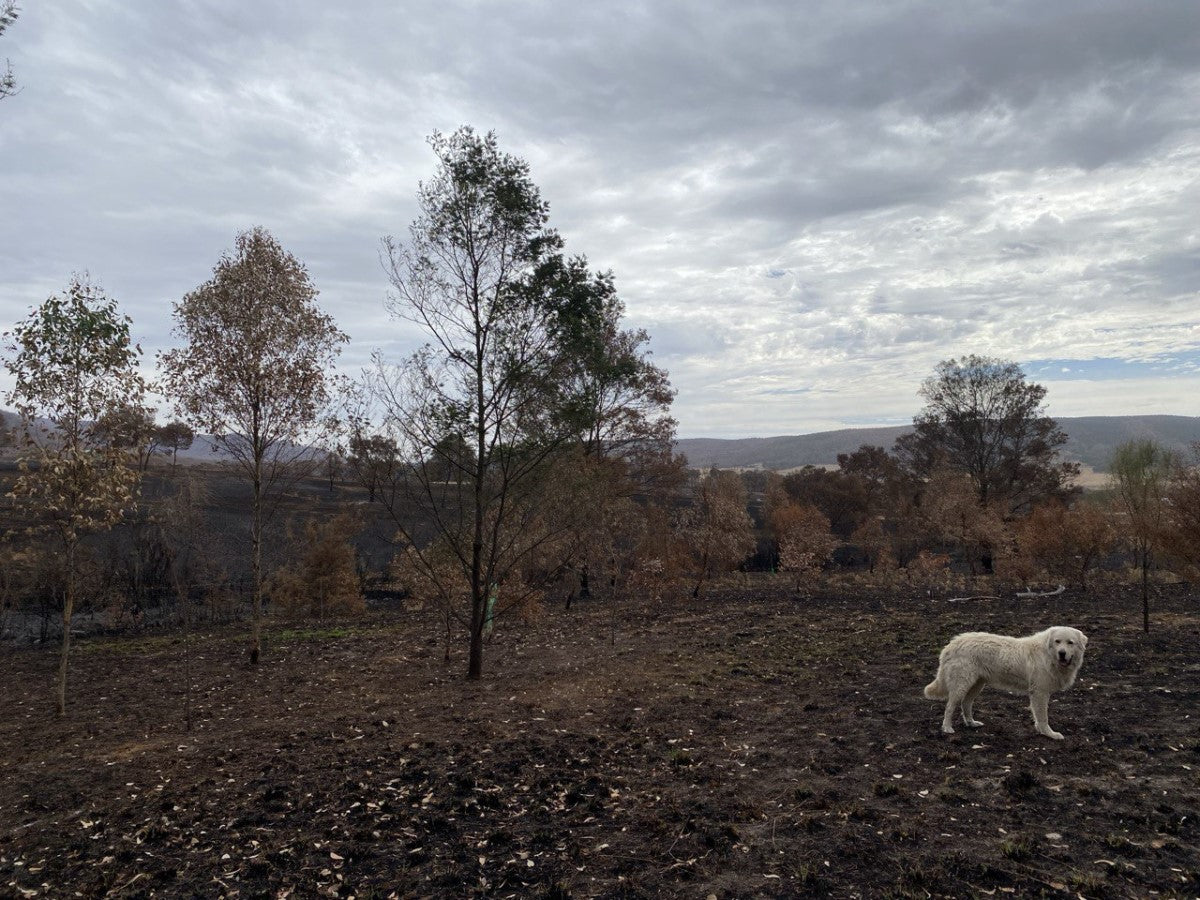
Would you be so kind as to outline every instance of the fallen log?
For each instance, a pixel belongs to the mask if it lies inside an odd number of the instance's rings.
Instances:
[[[1039,598],[1059,595],[1065,592],[1065,585],[1060,584],[1057,588],[1051,591],[1042,592],[1032,591],[1018,592],[1015,596],[1018,598]]]

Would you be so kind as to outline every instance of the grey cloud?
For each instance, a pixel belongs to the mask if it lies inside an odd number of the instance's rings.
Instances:
[[[1043,255],[1046,250],[1036,244],[1025,241],[1016,241],[1003,244],[1000,248],[1000,252],[1002,256],[1010,258],[1031,258]]]
[[[355,339],[346,357],[362,361],[377,343],[398,354],[417,340],[381,309],[386,284],[376,258],[379,236],[406,232],[417,182],[433,170],[424,136],[467,122],[498,131],[503,147],[528,159],[573,250],[614,271],[634,325],[650,329],[654,348],[673,373],[684,432],[716,420],[738,429],[800,430],[796,417],[825,421],[852,407],[892,419],[915,404],[915,388],[940,357],[974,351],[1058,359],[1071,346],[1110,356],[1195,344],[1195,132],[1200,125],[1200,6],[1144,0],[1041,2],[751,2],[702,10],[690,3],[549,4],[240,2],[94,3],[31,4],[2,48],[21,72],[24,92],[0,105],[1,205],[17,213],[0,217],[0,304],[9,320],[82,267],[126,303],[152,346],[168,341],[170,302],[205,278],[238,229],[261,223],[310,266],[324,301]],[[859,392],[851,402],[795,392],[840,382]]]

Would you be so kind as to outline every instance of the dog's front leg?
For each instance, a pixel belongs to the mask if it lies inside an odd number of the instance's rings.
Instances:
[[[1060,733],[1053,730],[1048,723],[1048,706],[1049,694],[1038,692],[1031,694],[1031,708],[1035,724],[1035,728],[1038,733],[1055,740],[1063,740],[1064,736]]]

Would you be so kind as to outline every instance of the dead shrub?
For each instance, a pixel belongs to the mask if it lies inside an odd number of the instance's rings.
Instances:
[[[930,477],[922,498],[922,512],[931,534],[945,545],[956,548],[963,561],[967,563],[971,575],[991,574],[994,559],[1002,554],[1012,540],[1001,514],[1001,507],[996,504],[982,504],[971,480],[961,473],[948,470],[938,470]]]
[[[272,601],[286,615],[293,617],[313,617],[321,619],[331,616],[358,615],[365,611],[365,604],[358,575],[355,552],[350,540],[356,529],[356,523],[350,516],[342,515],[321,523],[309,522],[305,524],[300,558],[294,566],[277,571],[269,582],[268,593]]]
[[[626,577],[629,594],[655,603],[679,599],[686,594],[685,574],[688,570],[690,559],[688,547],[683,533],[687,523],[672,522],[669,512],[659,507],[648,507],[640,523],[640,531],[633,538],[633,547]]]
[[[754,551],[755,541],[752,521],[747,510],[747,497],[742,479],[732,473],[714,470],[697,483],[693,504],[681,522],[680,534],[692,557],[692,570],[696,574],[691,596],[698,598],[702,595],[705,584],[713,577],[732,570],[739,565]]]
[[[885,528],[882,516],[872,516],[865,521],[851,534],[850,543],[858,547],[867,559],[869,573],[874,574],[877,568],[888,569],[896,569],[896,559],[891,544],[891,539]]]
[[[1011,565],[1013,575],[1024,575],[1026,583],[1038,577],[1078,586],[1086,590],[1089,585],[1089,573],[1114,546],[1116,535],[1108,516],[1103,509],[1092,503],[1080,502],[1069,508],[1057,501],[1037,507],[1015,530],[1018,561]]]
[[[779,545],[780,569],[794,574],[796,591],[813,585],[824,567],[831,559],[838,542],[831,530],[830,521],[820,510],[810,505],[794,505],[785,509],[779,525]]]
[[[911,583],[931,589],[935,587],[944,589],[950,586],[950,557],[946,554],[938,554],[925,550],[921,550],[905,569],[906,575]]]
[[[1175,472],[1168,490],[1169,505],[1166,513],[1161,542],[1167,555],[1179,570],[1182,576],[1192,581],[1200,581],[1200,443],[1193,445],[1194,457],[1190,466],[1181,466]]]

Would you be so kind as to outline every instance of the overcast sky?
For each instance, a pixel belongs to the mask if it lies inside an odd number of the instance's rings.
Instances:
[[[465,124],[496,132],[502,149],[527,159],[569,250],[614,273],[631,325],[649,331],[655,361],[672,375],[680,436],[762,436],[908,421],[921,405],[916,391],[938,361],[971,352],[1013,359],[1046,388],[1052,416],[1200,412],[1200,4],[1191,1],[853,2],[404,2],[23,0],[20,18],[0,39],[22,91],[0,102],[0,326],[6,328],[83,270],[122,304],[149,353],[170,345],[171,304],[206,279],[239,230],[262,224],[309,267],[324,307],[352,337],[341,368],[356,371],[376,348],[399,359],[419,337],[384,311],[387,284],[377,257],[381,236],[407,234],[417,183],[435,169],[426,136]]]

